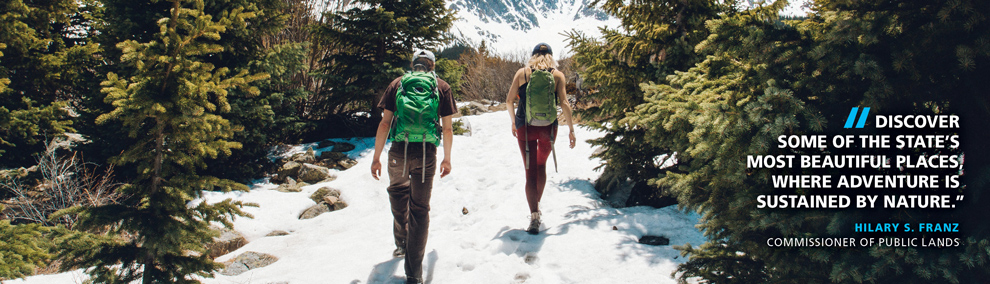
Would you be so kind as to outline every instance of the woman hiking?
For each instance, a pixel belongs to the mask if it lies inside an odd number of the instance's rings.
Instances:
[[[512,133],[517,139],[524,160],[526,179],[525,190],[531,217],[527,233],[538,234],[541,223],[541,213],[538,206],[546,184],[546,164],[552,150],[558,127],[557,114],[557,106],[561,107],[563,115],[569,129],[569,147],[574,148],[576,141],[571,115],[571,110],[566,97],[566,80],[564,74],[555,68],[557,64],[553,57],[551,47],[545,43],[539,43],[532,51],[531,58],[525,66],[516,72],[507,94],[506,101],[512,125]],[[518,99],[518,107],[513,107]]]

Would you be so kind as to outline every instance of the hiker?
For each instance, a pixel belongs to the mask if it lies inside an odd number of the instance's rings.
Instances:
[[[512,124],[512,133],[517,139],[524,160],[526,177],[525,191],[530,211],[530,224],[527,230],[530,234],[538,234],[541,221],[539,205],[546,183],[546,162],[553,149],[553,144],[556,137],[558,125],[557,116],[557,105],[561,107],[564,119],[568,125],[570,148],[575,146],[576,140],[571,115],[571,110],[566,97],[566,80],[564,74],[555,68],[557,64],[552,55],[552,49],[545,43],[540,43],[533,49],[531,58],[527,64],[516,72],[506,98],[509,113]],[[515,112],[513,105],[518,98],[519,104]]]
[[[429,225],[429,204],[436,167],[437,144],[443,144],[444,158],[440,163],[440,174],[441,178],[451,173],[452,115],[457,112],[452,92],[448,83],[438,78],[434,72],[435,58],[431,51],[418,50],[414,52],[410,65],[413,70],[392,81],[383,94],[378,106],[384,110],[376,135],[374,157],[371,167],[372,177],[378,180],[381,173],[380,157],[387,138],[393,140],[387,158],[390,184],[387,188],[394,220],[393,231],[396,248],[392,255],[397,258],[405,256],[406,283],[423,283],[422,266]]]

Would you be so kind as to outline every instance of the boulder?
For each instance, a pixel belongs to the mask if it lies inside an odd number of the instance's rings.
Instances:
[[[331,196],[339,198],[341,196],[341,192],[337,189],[334,189],[329,187],[321,187],[309,197],[316,203],[320,203],[327,196]]]
[[[311,164],[303,164],[299,171],[298,178],[301,181],[309,183],[315,183],[323,181],[328,179],[333,180],[337,176],[329,174],[329,169],[325,167],[320,166]]]
[[[334,152],[347,152],[356,149],[356,146],[350,143],[343,142],[339,142],[334,145],[334,146],[331,151]]]
[[[342,170],[346,170],[353,167],[354,166],[358,163],[356,160],[349,158],[345,158],[338,161],[336,169]]]
[[[502,104],[498,104],[493,106],[489,106],[488,109],[488,110],[492,112],[499,111],[503,111],[507,110],[507,105],[503,103]]]
[[[213,237],[213,242],[207,245],[207,254],[209,258],[214,259],[243,247],[247,242],[243,235],[235,231],[225,227],[215,227],[214,229],[220,231],[220,237]]]
[[[241,274],[249,270],[266,266],[279,260],[273,255],[249,251],[238,256],[230,262],[227,262],[225,267],[221,274],[229,276],[233,276]]]
[[[341,152],[325,151],[320,153],[319,160],[324,161],[330,160],[335,162],[348,157],[347,155]]]
[[[307,149],[307,151],[302,153],[297,153],[292,155],[289,160],[292,161],[300,163],[312,163],[316,161],[315,152],[311,149]]]
[[[471,102],[464,106],[459,108],[459,113],[466,116],[469,115],[476,115],[487,112],[489,111],[487,106],[483,104],[476,102]]]
[[[297,178],[299,171],[303,164],[294,161],[290,161],[283,164],[277,172],[275,177],[270,180],[275,183],[283,183],[287,181],[287,178]]]
[[[312,206],[303,211],[299,218],[302,220],[314,218],[321,214],[326,213],[331,211],[329,207],[325,203],[321,203]]]
[[[297,183],[293,178],[289,177],[287,179],[287,183],[279,185],[275,190],[277,191],[284,192],[300,192],[302,187],[310,184],[304,182],[300,183]]]
[[[331,211],[335,211],[343,209],[347,207],[348,205],[344,200],[340,199],[339,199],[332,204],[326,204],[329,208],[330,206]]]

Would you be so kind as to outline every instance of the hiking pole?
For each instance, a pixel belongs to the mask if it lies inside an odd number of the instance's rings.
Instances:
[[[560,173],[559,172],[557,168],[557,159],[555,153],[555,141],[552,141],[551,146],[551,150],[554,162],[555,170],[556,173]]]
[[[524,125],[524,134],[525,154],[525,169],[529,171],[530,159],[530,153],[528,137],[528,125]]]

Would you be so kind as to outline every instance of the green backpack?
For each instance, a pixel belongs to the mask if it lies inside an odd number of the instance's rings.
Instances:
[[[527,125],[538,126],[544,126],[551,125],[557,118],[557,98],[555,94],[555,82],[552,69],[545,70],[533,69],[526,90],[526,108],[525,117]]]
[[[429,72],[412,71],[405,74],[400,81],[400,86],[396,96],[396,109],[394,117],[396,124],[392,129],[389,137],[394,141],[403,142],[416,142],[431,143],[439,146],[440,138],[440,129],[438,108],[439,102],[439,94],[437,88],[437,81],[435,73]]]

